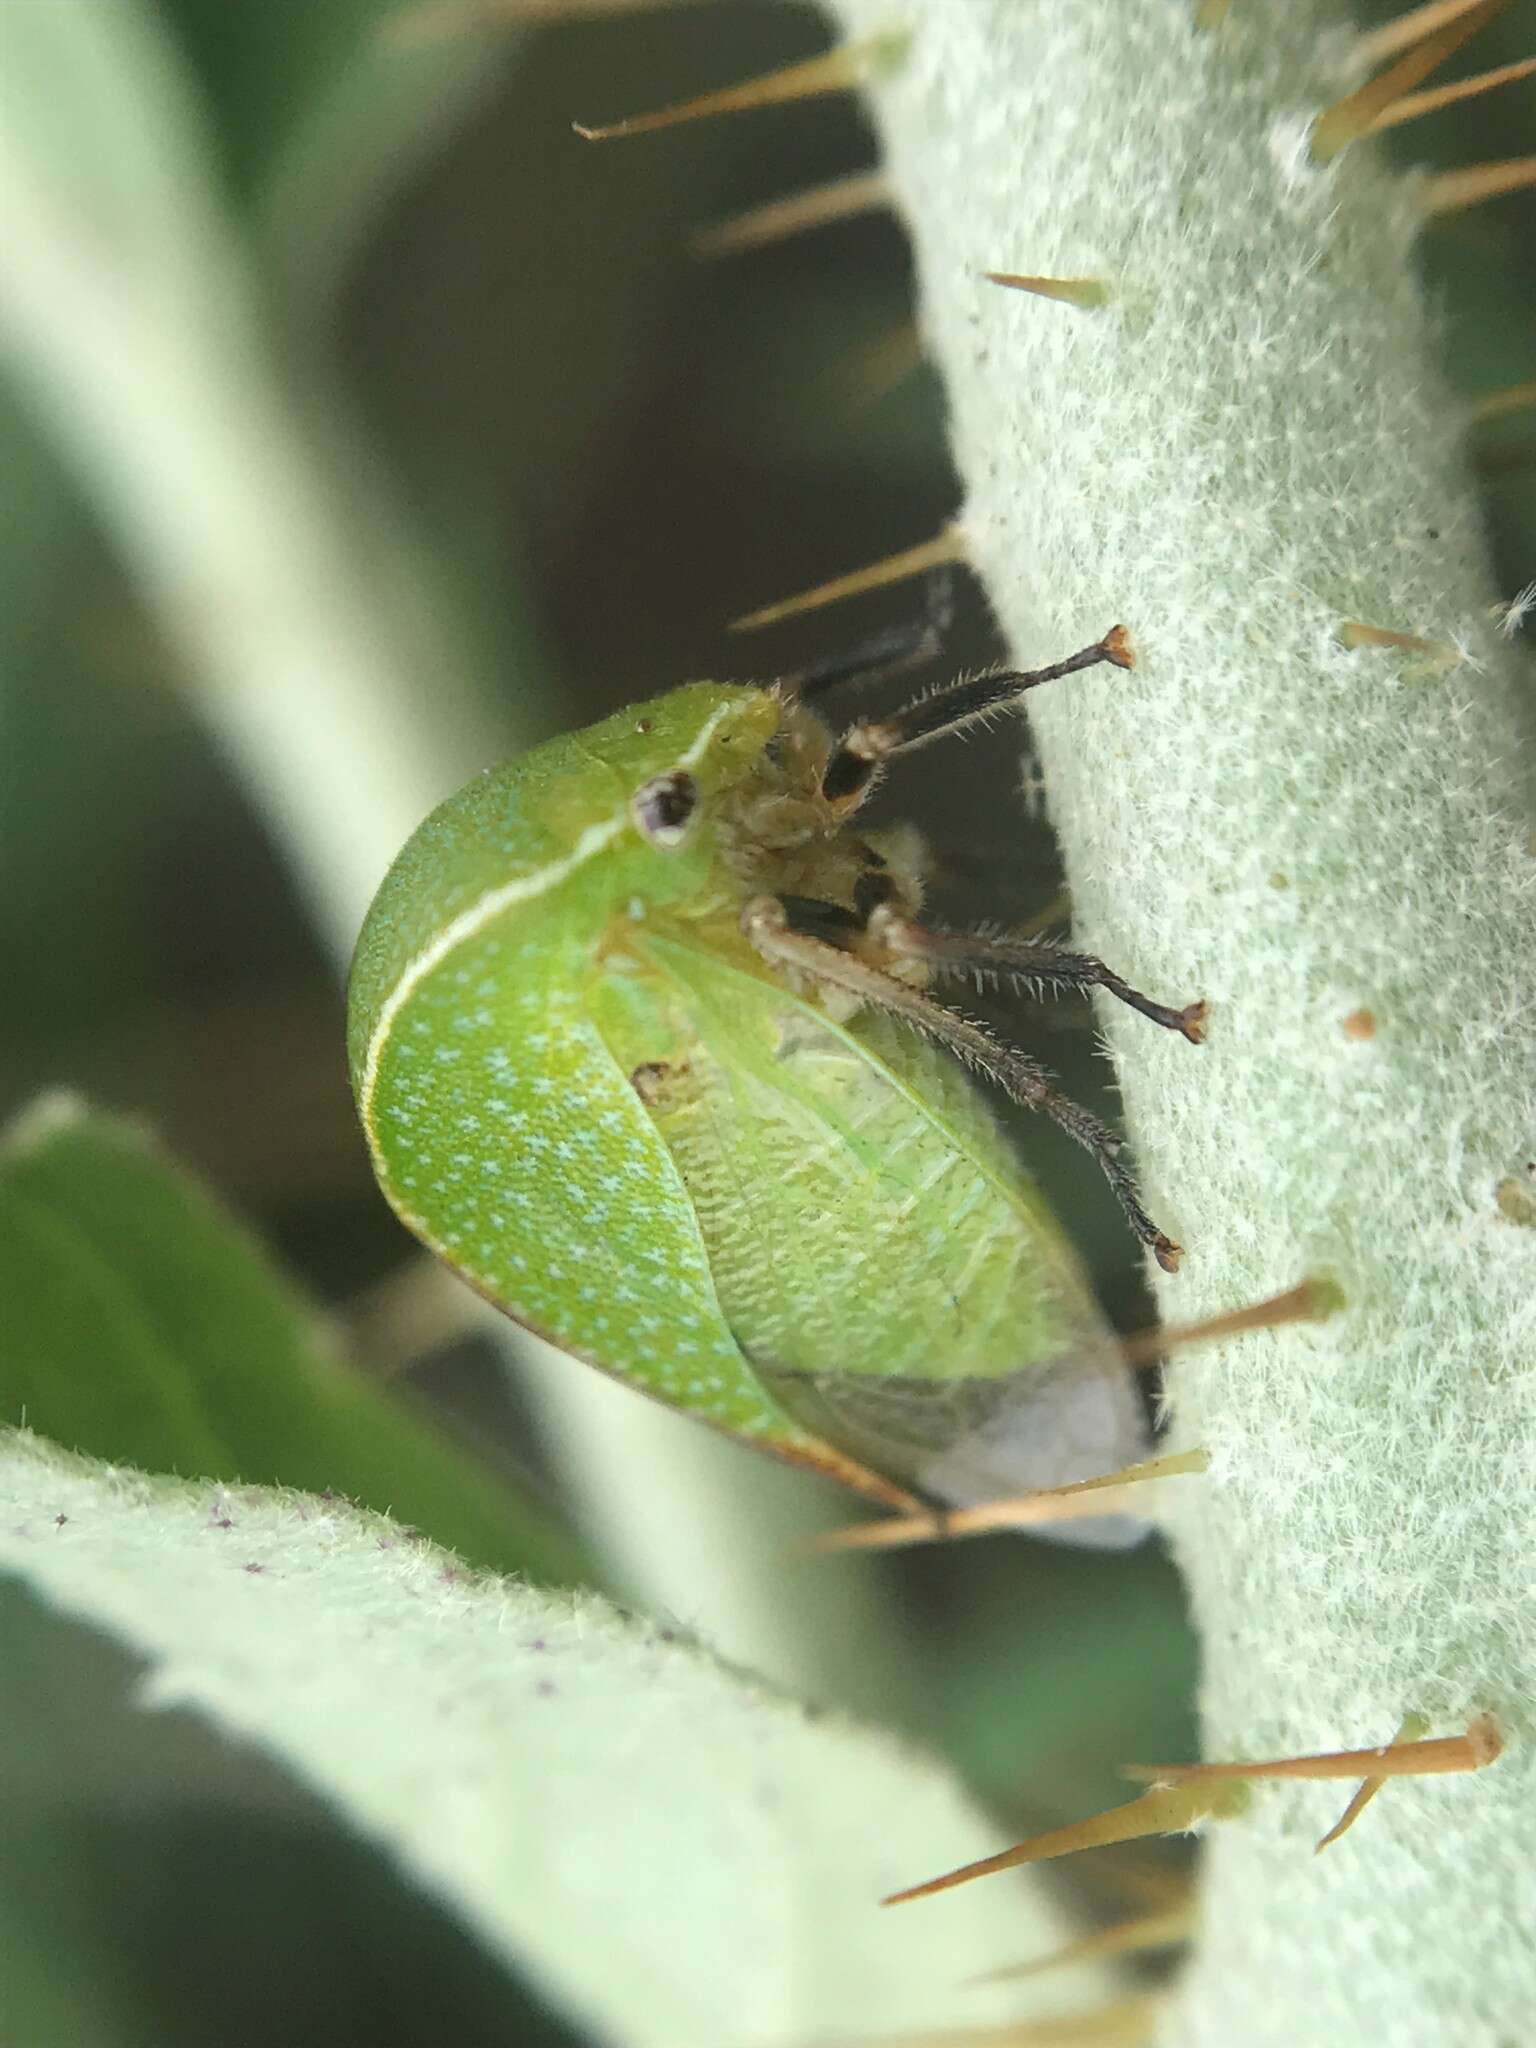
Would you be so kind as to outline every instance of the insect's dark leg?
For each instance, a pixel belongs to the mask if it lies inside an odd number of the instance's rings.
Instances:
[[[864,917],[858,912],[824,900],[790,895],[784,895],[773,899],[782,910],[787,928],[796,934],[825,941],[833,945],[847,944],[861,937],[866,927]]]
[[[1015,704],[1027,691],[1045,682],[1104,663],[1123,668],[1134,667],[1134,656],[1125,628],[1116,625],[1099,641],[1058,663],[1033,672],[999,671],[960,681],[883,720],[862,722],[849,728],[833,751],[822,778],[822,796],[853,810],[870,792],[887,762],[896,755],[961,731],[968,725]]]
[[[1164,1028],[1177,1031],[1195,1044],[1203,1041],[1207,1011],[1204,1001],[1176,1009],[1157,1003],[1125,982],[1098,958],[1062,950],[1048,942],[947,931],[928,927],[884,903],[870,912],[869,935],[898,956],[924,961],[941,974],[996,976],[1015,985],[1084,991],[1097,985]]]
[[[797,969],[817,981],[841,989],[908,1023],[995,1081],[1019,1104],[1047,1115],[1094,1156],[1116,1194],[1139,1239],[1149,1247],[1165,1271],[1176,1271],[1182,1255],[1181,1248],[1156,1227],[1141,1204],[1133,1177],[1119,1159],[1123,1141],[1087,1111],[1058,1092],[1044,1068],[996,1038],[983,1024],[904,984],[839,947],[793,928],[790,913],[779,899],[765,896],[751,899],[743,910],[742,927],[751,944],[771,963]]]
[[[861,681],[913,667],[940,655],[952,624],[954,609],[953,575],[948,565],[931,571],[925,581],[925,606],[923,615],[886,628],[782,680],[803,703],[842,683]]]

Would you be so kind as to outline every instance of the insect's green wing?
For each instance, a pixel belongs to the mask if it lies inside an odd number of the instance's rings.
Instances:
[[[380,1185],[406,1224],[498,1306],[567,1349],[694,1414],[891,1500],[907,1485],[959,1503],[1112,1470],[1142,1450],[1140,1410],[1073,1253],[964,1074],[943,1054],[874,1017],[842,1025],[764,966],[740,935],[740,882],[715,850],[711,820],[777,730],[778,708],[759,692],[698,684],[548,746],[476,782],[433,814],[400,855],[370,913],[354,965],[349,1033],[354,1082]],[[684,770],[698,786],[700,829],[666,851],[638,825],[631,799],[653,778]]]
[[[699,1042],[688,1067],[653,1107],[698,1211],[719,1298],[740,1344],[773,1394],[796,1418],[853,1456],[933,1496],[963,1504],[1109,1472],[1145,1454],[1142,1406],[1072,1248],[963,1070],[898,1025],[864,1016],[843,1027],[742,960],[656,936],[649,951],[684,995]],[[1126,1541],[1134,1527],[1104,1524],[1080,1538]]]
[[[639,845],[628,808],[635,787],[684,760],[707,781],[703,748],[737,736],[749,748],[768,728],[757,693],[692,686],[544,748],[474,782],[434,813],[403,850],[373,906],[359,944],[350,993],[350,1046],[355,1089],[379,1184],[405,1224],[494,1304],[567,1350],[706,1420],[879,1493],[883,1489],[787,1417],[746,1363],[719,1305],[693,1200],[666,1145],[592,1016],[591,987],[626,974],[607,954],[616,919],[661,887],[685,893],[706,878]],[[646,1042],[673,1050],[672,1025],[652,1010]]]

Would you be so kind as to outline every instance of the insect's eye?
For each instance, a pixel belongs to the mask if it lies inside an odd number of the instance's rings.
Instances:
[[[632,798],[631,809],[638,828],[651,843],[663,850],[675,850],[687,839],[698,815],[700,800],[699,786],[694,776],[684,770],[657,776],[641,787]]]

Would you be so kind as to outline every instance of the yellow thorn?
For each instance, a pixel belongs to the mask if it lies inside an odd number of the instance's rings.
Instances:
[[[1508,64],[1439,88],[1407,95],[1387,107],[1372,121],[1367,132],[1374,133],[1399,125],[1465,99],[1478,96],[1506,83],[1515,82],[1536,72],[1536,57]]]
[[[1450,643],[1433,641],[1418,635],[1401,632],[1356,621],[1346,621],[1340,626],[1337,637],[1341,646],[1350,652],[1373,647],[1429,655],[1439,666],[1456,666],[1464,659],[1462,652]]]
[[[1417,7],[1360,36],[1355,45],[1355,59],[1362,68],[1374,67],[1472,9],[1480,0],[1428,0],[1428,4]]]
[[[1176,1908],[1133,1918],[1080,1938],[1031,1961],[990,1971],[969,1980],[973,1985],[1016,1980],[1074,1964],[1181,1945],[1191,1939],[1196,1921],[1195,1907],[1192,1900]]]
[[[1005,1531],[1013,1531],[1108,1514],[1137,1511],[1130,1489],[1149,1482],[1208,1470],[1209,1454],[1198,1448],[1130,1465],[1111,1473],[1018,1497],[960,1509],[929,1509],[829,1531],[813,1539],[809,1549],[818,1554],[854,1549],[883,1549]]]
[[[888,1906],[929,1896],[991,1874],[1052,1859],[1079,1851],[1152,1836],[1187,1832],[1205,1817],[1232,1817],[1246,1805],[1242,1787],[1220,1786],[1188,1788],[1157,1788],[1116,1807],[1076,1823],[1043,1832],[1014,1847],[887,1896],[881,1903]]]
[[[1339,1820],[1315,1845],[1314,1853],[1320,1853],[1347,1832],[1387,1781],[1382,1775],[1366,1776],[1348,1802]],[[1411,1712],[1402,1721],[1393,1740],[1396,1745],[1422,1738],[1429,1724],[1426,1717]]]
[[[860,84],[871,73],[894,62],[904,52],[908,39],[905,31],[876,36],[859,43],[839,46],[810,59],[746,81],[737,85],[602,126],[572,123],[575,132],[587,140],[601,140],[651,132],[700,119],[843,91]]]
[[[1445,25],[1416,43],[1394,65],[1323,111],[1312,129],[1311,154],[1316,162],[1326,162],[1372,129],[1382,111],[1405,95],[1502,10],[1509,0],[1478,0],[1476,4],[1459,13]]]
[[[1501,417],[1509,413],[1536,406],[1536,379],[1487,394],[1475,403],[1472,414],[1475,421]]]
[[[774,201],[695,234],[691,242],[696,255],[717,258],[764,246],[889,205],[892,194],[887,178],[881,172],[864,172],[842,177]]]
[[[1422,189],[1421,208],[1427,217],[1436,217],[1462,210],[1489,199],[1500,197],[1536,184],[1536,155],[1486,163],[1458,171],[1442,172],[1428,179]]]
[[[754,631],[796,615],[840,602],[844,599],[915,577],[934,567],[963,561],[967,557],[964,531],[954,523],[928,541],[885,557],[873,564],[760,609],[732,621],[727,629],[734,632]]]
[[[614,15],[667,4],[670,0],[426,0],[426,4],[401,9],[380,24],[384,40],[404,46],[455,35],[509,28],[525,24]]]
[[[1063,885],[1047,902],[1044,907],[1028,919],[1013,927],[1021,938],[1038,937],[1057,927],[1069,924],[1072,912],[1071,891]]]
[[[1046,1492],[1044,1498],[1065,1498],[1092,1494],[1103,1490],[1116,1489],[1172,1476],[1204,1473],[1209,1467],[1209,1454],[1202,1449],[1196,1448],[1128,1465],[1110,1473],[1068,1483]]]
[[[884,399],[920,367],[923,357],[921,338],[916,322],[909,318],[894,325],[857,353],[846,366],[843,378],[851,407],[857,411],[868,409]]]
[[[1441,1775],[1479,1770],[1494,1762],[1503,1751],[1504,1737],[1490,1715],[1475,1716],[1463,1735],[1392,1743],[1377,1747],[1255,1762],[1214,1762],[1183,1766],[1129,1765],[1121,1767],[1121,1776],[1160,1788],[1186,1789],[1194,1786],[1271,1779],[1338,1779],[1367,1775],[1373,1777]]]
[[[1137,1844],[1118,1849],[1111,1847],[1101,1851],[1090,1868],[1080,1873],[1084,1886],[1122,1905],[1127,1912],[1133,1908],[1148,1913],[1171,1911],[1192,1907],[1197,1897],[1197,1885],[1191,1873],[1168,1864],[1157,1852],[1149,1855]]]
[[[1023,291],[1075,305],[1084,309],[1098,309],[1105,305],[1111,296],[1110,289],[1102,280],[1090,278],[1053,278],[987,270],[983,275],[987,280],[1006,288]]]
[[[1195,17],[1195,26],[1201,30],[1213,31],[1221,26],[1230,11],[1231,0],[1200,0]]]
[[[1299,1322],[1326,1320],[1346,1306],[1346,1296],[1333,1280],[1318,1277],[1307,1279],[1287,1291],[1241,1309],[1188,1325],[1150,1329],[1121,1340],[1121,1349],[1127,1365],[1135,1369],[1157,1361],[1169,1351],[1204,1342],[1217,1341],[1242,1334],[1276,1328]]]

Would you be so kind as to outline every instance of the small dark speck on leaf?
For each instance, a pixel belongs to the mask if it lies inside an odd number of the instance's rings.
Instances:
[[[265,1565],[257,1562],[247,1562],[242,1568],[248,1575],[264,1575],[267,1569]]]
[[[70,1518],[64,1513],[60,1512],[54,1517],[55,1527],[62,1527],[66,1525]]]
[[[535,1688],[538,1695],[546,1697],[554,1695],[558,1689],[552,1680],[540,1679]]]

